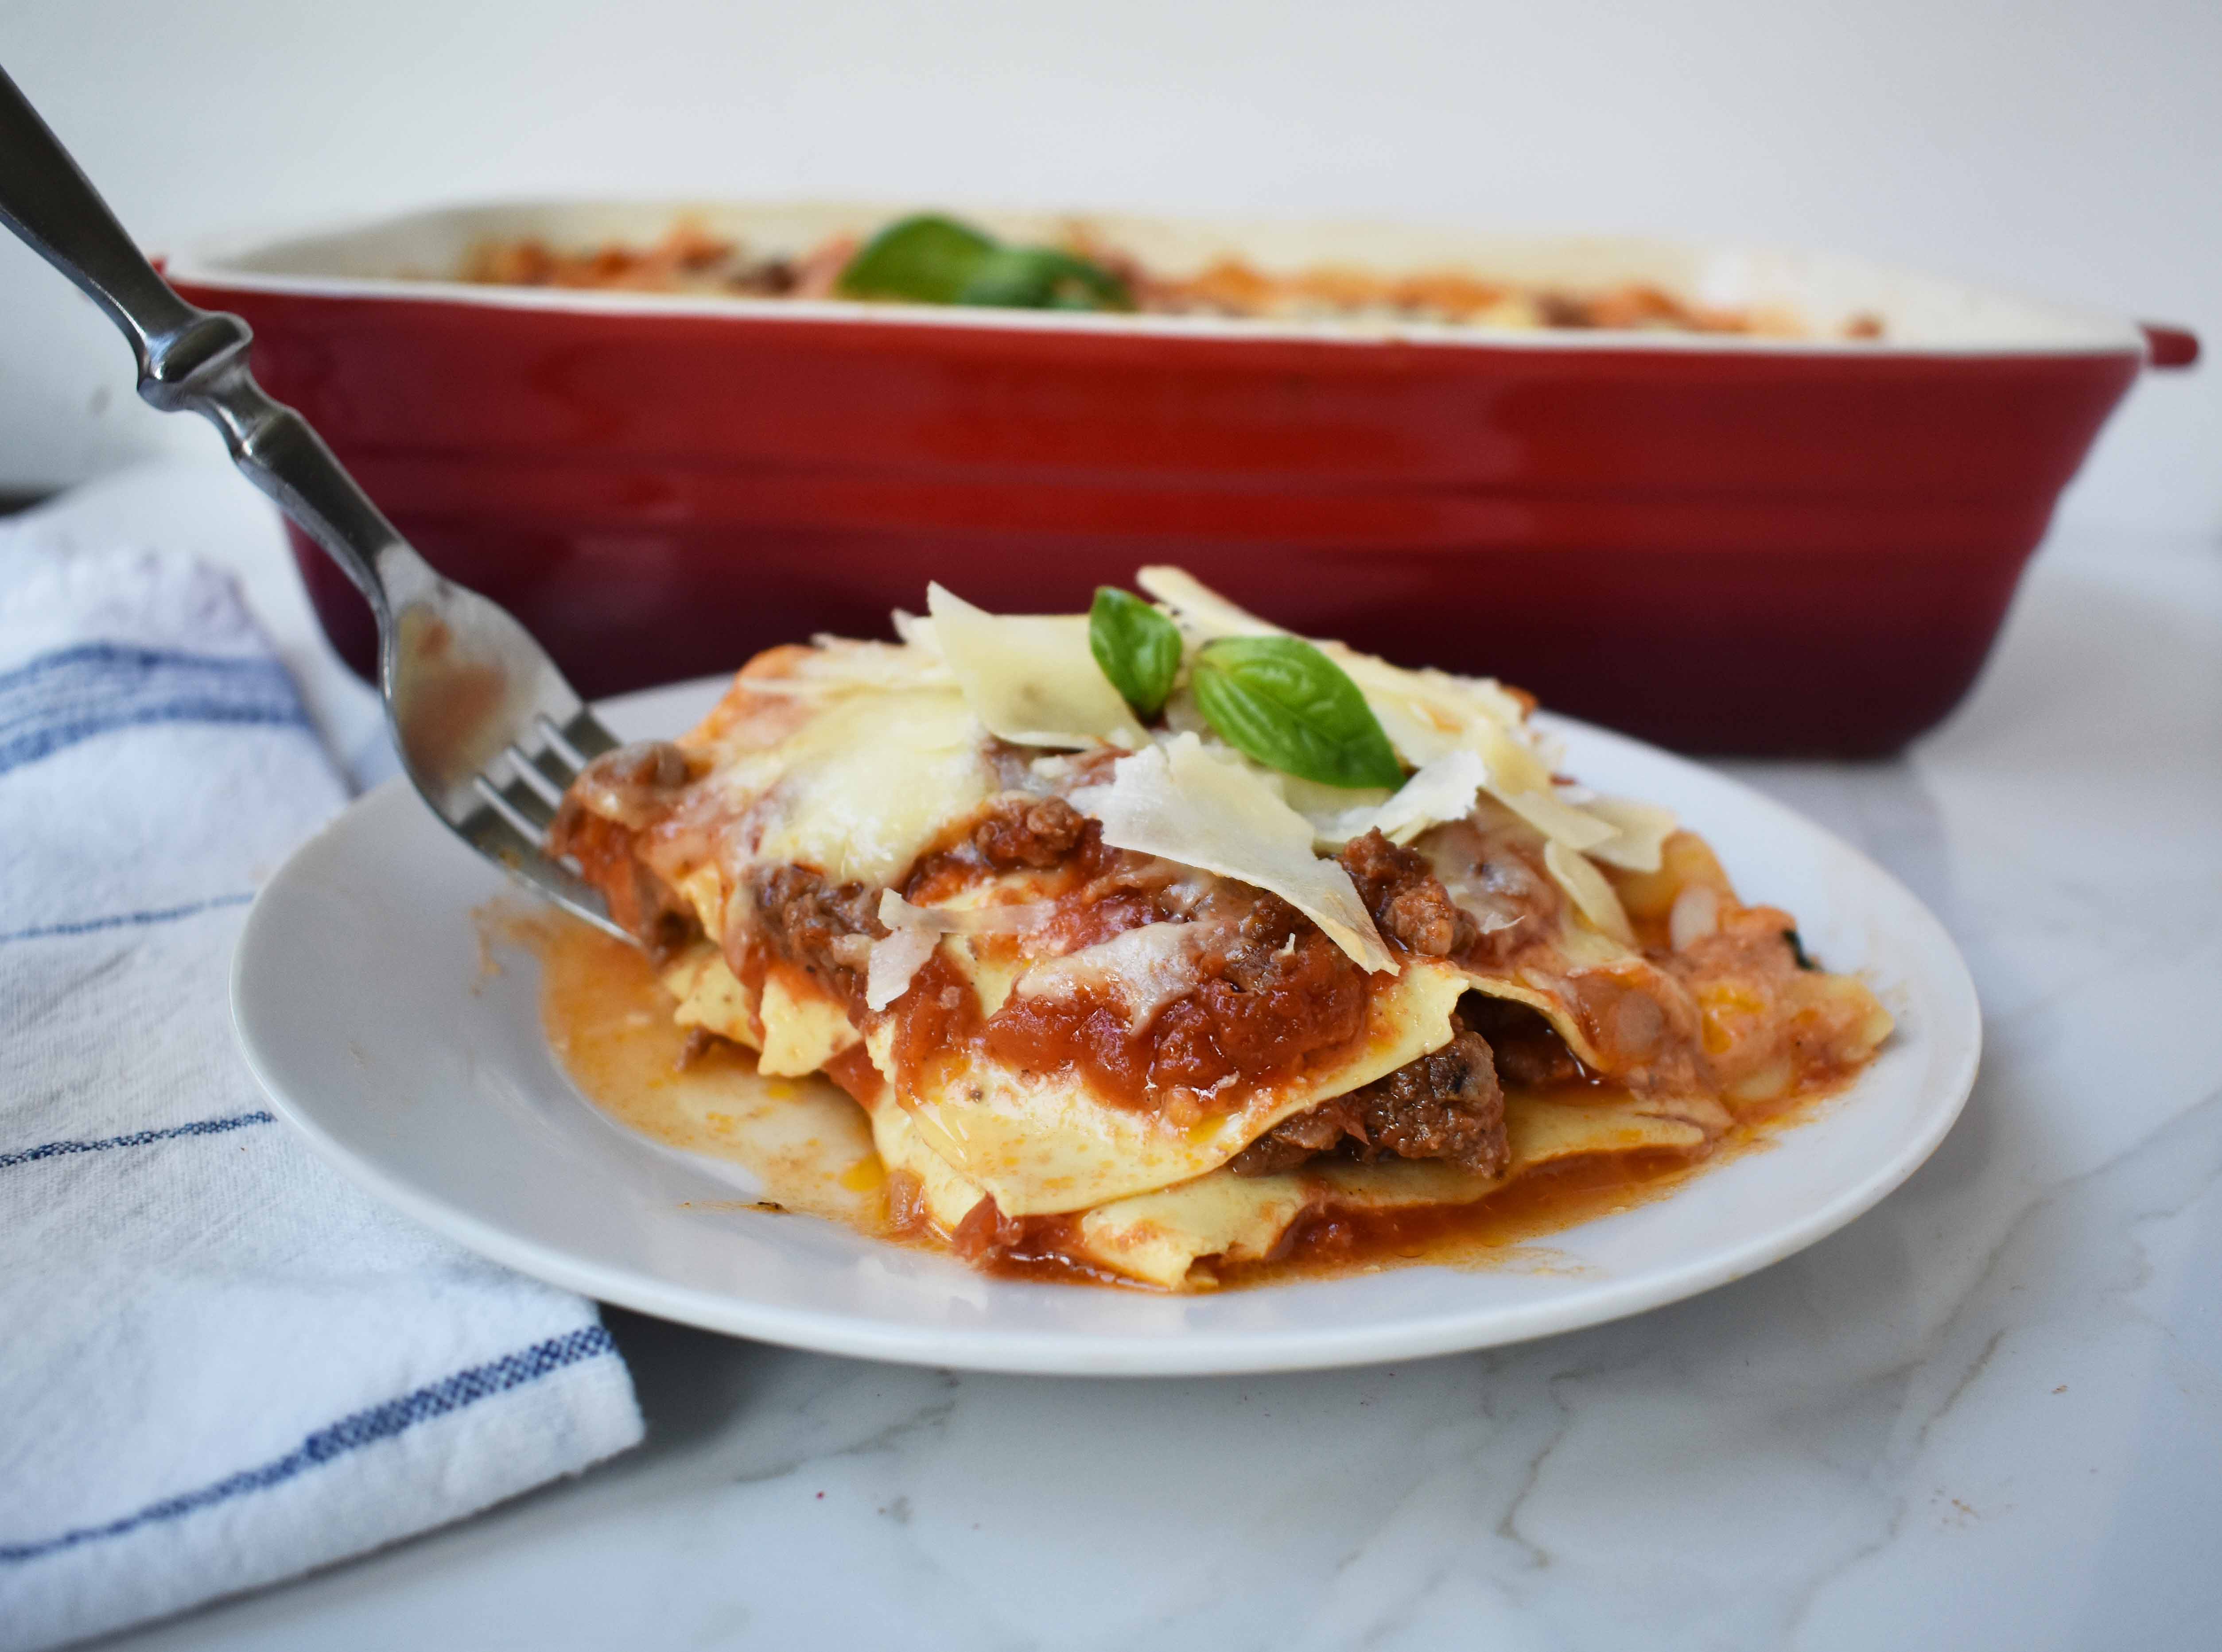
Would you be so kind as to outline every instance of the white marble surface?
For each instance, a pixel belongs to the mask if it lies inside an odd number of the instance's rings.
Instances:
[[[1740,765],[1738,773],[1861,843],[1929,899],[1965,948],[1987,1013],[1988,1058],[1968,1114],[1928,1167],[1872,1215],[1804,1255],[1698,1300],[1596,1330],[1481,1355],[1315,1376],[1125,1383],[961,1376],[790,1353],[613,1314],[651,1422],[647,1447],[589,1475],[356,1563],[118,1639],[129,1648],[760,1646],[1339,1648],[2120,1648],[2215,1645],[2222,1609],[2222,546],[2117,538],[2054,543],[2039,560],[1977,695],[1944,729],[1887,766]],[[170,531],[235,562],[359,773],[376,769],[365,701],[320,658],[267,523],[237,484],[215,473]],[[73,506],[78,525],[130,518],[140,479]]]

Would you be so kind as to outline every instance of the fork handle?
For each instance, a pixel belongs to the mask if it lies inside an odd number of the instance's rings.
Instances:
[[[0,219],[90,297],[127,337],[137,359],[139,394],[159,410],[200,412],[220,429],[238,467],[331,556],[369,600],[385,636],[399,596],[436,579],[298,413],[270,397],[254,380],[247,360],[252,330],[238,316],[200,310],[182,299],[141,253],[75,162],[5,72],[0,70]]]

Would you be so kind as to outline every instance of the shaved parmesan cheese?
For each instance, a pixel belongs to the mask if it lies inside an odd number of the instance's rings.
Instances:
[[[1592,796],[1583,802],[1585,811],[1615,829],[1615,835],[1585,850],[1591,857],[1629,871],[1656,873],[1661,867],[1664,841],[1677,829],[1678,820],[1672,810],[1634,800],[1607,796]]]
[[[1193,990],[1200,979],[1200,960],[1206,943],[1221,932],[1218,924],[1153,923],[1127,930],[1106,941],[1033,966],[1019,978],[1014,992],[1021,999],[1077,997],[1084,992],[1115,1003],[1129,1031],[1139,1032],[1146,1028],[1166,1005]]]
[[[1331,641],[1319,646],[1357,684],[1401,755],[1419,767],[1461,745],[1482,751],[1503,773],[1498,777],[1509,784],[1532,788],[1547,783],[1548,768],[1540,766],[1526,744],[1524,706],[1492,680],[1459,677],[1436,669],[1407,669]]]
[[[910,903],[892,889],[883,890],[877,913],[880,922],[891,929],[910,927],[938,934],[1022,934],[1046,921],[1056,910],[1055,902],[1019,902],[985,905],[920,907]]]
[[[1407,845],[1434,824],[1466,817],[1472,809],[1478,792],[1487,783],[1487,768],[1478,754],[1460,748],[1436,759],[1411,776],[1402,788],[1378,806],[1347,810],[1319,825],[1318,835],[1321,841],[1338,847],[1376,829],[1392,842]]]
[[[1614,837],[1616,829],[1546,791],[1502,791],[1493,785],[1490,789],[1492,796],[1543,834],[1554,844],[1580,854]]]
[[[1290,807],[1270,784],[1237,762],[1215,754],[1190,733],[1117,762],[1111,784],[1075,792],[1070,802],[1102,823],[1104,842],[1231,877],[1278,895],[1310,917],[1341,949],[1367,971],[1396,973],[1397,968],[1343,867],[1313,854],[1314,826]]]
[[[1316,645],[1356,684],[1400,757],[1422,770],[1461,749],[1478,753],[1488,764],[1491,789],[1510,802],[1510,794],[1548,793],[1552,765],[1528,742],[1524,704],[1492,679],[1463,678],[1438,670],[1405,668],[1330,640]],[[1139,571],[1136,582],[1168,608],[1183,627],[1198,637],[1290,635],[1227,601],[1177,567],[1152,566]],[[1582,822],[1554,809],[1547,796],[1530,818],[1538,829],[1578,848],[1610,838],[1614,829]],[[1183,727],[1177,699],[1168,713],[1173,727]]]
[[[873,942],[868,955],[866,1002],[868,1009],[875,1012],[885,1010],[905,993],[917,973],[931,958],[940,942],[938,934],[930,928],[905,926],[894,928],[888,936]]]
[[[1634,946],[1634,934],[1618,898],[1601,872],[1585,858],[1554,839],[1545,845],[1544,857],[1547,867],[1593,927],[1625,946]]]
[[[995,616],[965,602],[936,583],[928,587],[934,636],[974,715],[995,735],[1019,745],[1079,747],[1102,742],[1136,748],[1146,740],[1123,699],[1093,658],[1086,615]]]
[[[1151,566],[1138,569],[1135,579],[1141,589],[1171,610],[1177,623],[1195,635],[1207,640],[1224,636],[1287,635],[1290,633],[1243,610],[1207,587],[1182,568],[1167,566]]]
[[[904,610],[898,609],[891,611],[891,623],[898,636],[905,645],[924,651],[938,661],[942,659],[941,651],[932,621],[913,615]]]
[[[1549,792],[1552,788],[1552,767],[1539,753],[1500,727],[1484,723],[1474,727],[1474,744],[1490,763],[1492,789],[1502,792]]]
[[[879,921],[891,931],[888,936],[873,943],[869,955],[866,1006],[875,1012],[887,1008],[905,992],[917,973],[932,955],[942,935],[1022,934],[1045,921],[1056,910],[1052,902],[1028,902],[963,907],[922,907],[913,904],[891,888],[883,890],[877,911]]]

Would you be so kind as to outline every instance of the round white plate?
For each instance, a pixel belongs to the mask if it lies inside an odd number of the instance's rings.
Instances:
[[[1765,1152],[1733,1159],[1661,1198],[1551,1236],[1547,1266],[1478,1270],[1426,1267],[1211,1295],[1178,1297],[989,1279],[946,1257],[876,1242],[827,1221],[735,1208],[738,1167],[665,1148],[607,1120],[569,1084],[541,1035],[537,970],[520,959],[489,974],[472,910],[511,886],[448,833],[400,780],[367,794],[292,857],[254,904],[234,966],[234,1015],[246,1057],[278,1111],[336,1166],[377,1195],[475,1251],[538,1278],[645,1312],[729,1333],[845,1355],[975,1369],[1070,1374],[1227,1374],[1336,1366],[1436,1354],[1535,1337],[1629,1315],[1714,1287],[1792,1254],[1852,1220],[1898,1186],[1939,1144],[1969,1092],[1980,1051],[1979,1006],[1963,963],[1938,922],[1899,883],[1830,835],[1747,788],[1634,741],[1560,719],[1572,771],[1598,788],[1666,803],[1712,842],[1744,897],[1786,907],[1830,967],[1864,972],[1899,1018],[1897,1034],[1857,1086]],[[626,736],[666,735],[693,723],[723,686],[711,681],[629,696],[602,709]]]

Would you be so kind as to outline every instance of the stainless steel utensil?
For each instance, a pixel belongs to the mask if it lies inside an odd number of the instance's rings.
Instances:
[[[237,466],[337,563],[371,603],[380,637],[380,684],[391,732],[404,768],[428,804],[467,843],[541,895],[621,937],[599,893],[546,849],[547,831],[563,790],[585,763],[618,744],[514,616],[486,598],[440,577],[398,534],[298,413],[266,396],[248,372],[249,328],[238,316],[201,310],[179,297],[135,247],[79,168],[4,72],[0,72],[0,220],[69,278],[106,313],[134,347],[141,396],[158,410],[200,412],[220,429]]]

